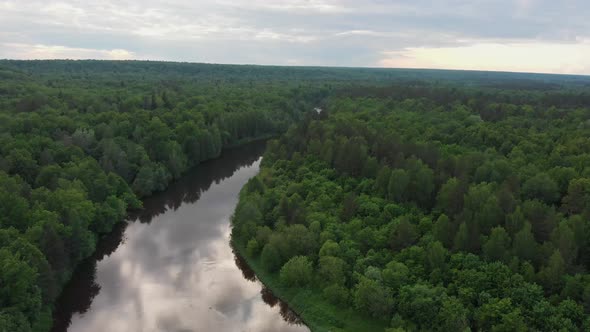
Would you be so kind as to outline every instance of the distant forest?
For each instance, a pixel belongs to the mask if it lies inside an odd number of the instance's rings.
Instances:
[[[234,220],[234,241],[255,267],[280,289],[303,294],[293,305],[313,327],[347,329],[347,320],[336,313],[352,311],[351,319],[393,329],[447,331],[468,328],[479,330],[589,330],[590,284],[587,269],[590,263],[590,143],[590,77],[459,71],[250,66],[128,61],[0,61],[0,66],[0,331],[46,331],[51,327],[53,303],[79,262],[92,254],[100,237],[125,218],[128,209],[141,209],[141,198],[161,190],[193,166],[221,155],[223,148],[262,138],[281,137],[269,145],[260,175],[244,187]],[[307,304],[318,311],[301,311]],[[314,106],[325,110],[317,115]]]

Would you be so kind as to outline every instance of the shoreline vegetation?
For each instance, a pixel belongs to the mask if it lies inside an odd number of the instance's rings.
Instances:
[[[239,149],[240,147],[254,142],[267,141],[272,138],[278,136],[275,134],[270,134],[257,137],[243,138],[229,145],[222,147],[219,155],[213,157],[205,160],[201,160],[200,164],[192,166],[192,167],[182,172],[179,177],[171,180],[172,181],[182,180],[182,177],[192,169],[197,167],[201,164],[223,157],[224,152],[229,149]],[[32,327],[32,331],[48,331],[50,328],[46,328],[51,320],[53,323],[53,319],[45,315],[51,314],[46,308],[43,314],[42,312],[42,317],[39,321],[38,325]],[[125,222],[129,214],[131,213],[140,211],[143,207],[141,206],[129,207],[126,211],[125,215],[119,220],[115,222],[112,226],[113,229],[119,224]],[[73,267],[71,274],[61,287],[62,289],[68,285],[74,275],[78,265]],[[109,236],[111,230],[106,232],[97,234],[96,243],[98,244],[101,240],[103,236]],[[153,195],[157,194],[166,190],[166,187],[153,192],[146,196],[140,197],[140,201]],[[91,259],[94,252],[92,252],[88,257],[82,258],[78,264],[83,264],[86,259]],[[56,301],[58,300],[61,294],[61,290],[56,297]],[[53,326],[52,322],[49,327]]]
[[[376,331],[383,330],[389,325],[389,321],[376,322],[368,317],[360,314],[353,309],[343,310],[316,295],[321,289],[308,288],[303,291],[301,289],[284,287],[276,277],[265,271],[259,259],[248,257],[246,248],[238,243],[232,242],[232,247],[237,255],[242,259],[255,274],[256,279],[271,291],[275,297],[286,304],[310,330],[315,332]]]
[[[124,219],[113,225],[113,230],[108,233],[99,234],[97,242],[96,250],[91,256],[84,259],[74,268],[71,279],[64,285],[64,288],[56,300],[56,307],[53,313],[53,326],[51,331],[64,331],[69,326],[72,315],[78,312],[83,312],[89,308],[91,302],[88,302],[88,307],[72,307],[73,297],[80,298],[79,290],[81,279],[88,280],[92,280],[96,275],[89,276],[90,269],[94,275],[97,262],[102,260],[106,256],[110,256],[123,240],[125,225],[131,220],[137,220],[137,222],[146,222],[144,214],[146,208],[145,204],[151,204],[145,200],[148,199],[159,198],[166,194],[170,187],[174,188],[178,185],[177,181],[184,181],[186,177],[198,172],[199,168],[216,161],[216,159],[222,159],[237,152],[251,149],[250,145],[255,146],[259,146],[263,149],[265,144],[273,135],[265,135],[257,138],[246,138],[241,140],[230,146],[224,147],[218,157],[206,160],[183,173],[179,179],[175,179],[161,192],[155,192],[148,196],[141,199],[144,206],[134,209],[128,209],[127,214]],[[160,207],[169,204],[168,199],[165,203],[158,204],[157,210],[161,213]],[[86,300],[85,293],[82,297],[82,301]],[[89,268],[88,264],[92,264],[93,268]],[[149,217],[150,222],[154,216]],[[147,206],[148,210],[154,209]],[[77,305],[78,300],[74,300]]]

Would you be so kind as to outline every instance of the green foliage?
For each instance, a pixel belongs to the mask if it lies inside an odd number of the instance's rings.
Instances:
[[[341,251],[340,247],[337,243],[332,240],[328,239],[322,246],[319,252],[319,256],[321,257],[326,256],[333,256],[337,257],[341,255]]]
[[[247,253],[250,256],[255,256],[259,253],[260,249],[260,246],[257,240],[255,239],[250,239],[248,242],[246,247]]]
[[[295,84],[292,78],[281,84],[282,76],[271,70],[225,66],[183,65],[168,63],[93,61],[0,61],[0,71],[13,73],[0,81],[0,232],[11,228],[11,241],[0,241],[1,258],[7,265],[3,271],[12,275],[0,280],[2,292],[0,307],[0,331],[47,330],[51,324],[51,310],[41,310],[39,305],[49,308],[79,262],[92,253],[101,234],[110,232],[115,224],[124,219],[128,208],[141,208],[140,198],[161,190],[191,167],[220,155],[222,149],[251,140],[273,136],[286,130],[290,124],[303,118],[303,111],[313,109],[329,89],[325,87]],[[248,226],[243,228],[244,242],[254,238],[263,222],[258,205],[252,205],[247,220]],[[255,181],[250,184],[252,193],[264,194],[264,184]],[[250,246],[250,255],[258,254],[266,243]],[[302,209],[295,209],[294,221],[303,218]],[[282,265],[283,253],[279,251],[276,270]],[[11,279],[18,274],[21,285]],[[1,282],[15,282],[9,287]],[[242,73],[249,73],[244,81]]]
[[[379,282],[365,277],[362,277],[355,287],[353,293],[354,304],[356,308],[374,317],[380,317],[387,316],[393,311],[393,300],[391,290],[383,286]]]
[[[345,286],[334,284],[335,285],[330,285],[325,288],[322,293],[325,298],[330,302],[336,305],[345,306],[349,304],[350,298],[350,294],[349,290]]]
[[[408,217],[401,217],[398,221],[394,226],[390,236],[390,245],[393,250],[398,251],[411,245],[416,241],[418,237],[418,233],[415,225],[410,222]]]
[[[267,270],[272,271],[276,271],[280,268],[282,263],[282,259],[278,250],[276,246],[272,243],[268,243],[263,247],[261,255],[261,261],[263,265]]]
[[[406,171],[402,169],[396,169],[391,172],[389,180],[388,189],[388,196],[391,200],[399,202],[403,201],[405,194],[408,190],[408,186],[410,181],[410,179]]]
[[[16,311],[22,313],[28,322],[33,322],[39,313],[41,306],[41,292],[36,283],[36,279],[38,278],[37,271],[30,267],[27,263],[16,256],[6,249],[0,249],[0,307],[9,311]],[[23,325],[21,322],[12,322],[17,326]]]
[[[522,189],[522,193],[525,198],[532,199],[538,199],[546,203],[551,204],[557,201],[560,195],[559,190],[558,184],[551,178],[545,173],[540,173],[524,182]]]
[[[29,332],[31,331],[30,325],[26,318],[22,313],[18,312],[14,312],[2,310],[0,313],[0,331]]]
[[[426,284],[416,284],[402,287],[396,300],[396,308],[401,316],[417,325],[422,329],[430,329],[434,327],[433,323],[436,321],[445,294],[443,288],[430,286]]]
[[[350,303],[376,321],[391,321],[395,330],[583,330],[589,328],[590,284],[587,271],[590,263],[590,197],[588,127],[590,95],[586,78],[523,74],[327,68],[296,68],[106,61],[0,61],[0,206],[0,249],[2,262],[0,328],[21,332],[47,325],[47,310],[76,265],[93,251],[100,233],[108,232],[129,208],[141,207],[139,198],[163,189],[190,167],[219,156],[223,148],[253,139],[285,134],[269,144],[260,175],[247,183],[233,218],[233,240],[241,245],[248,256],[260,255],[261,267],[275,277],[293,261],[311,270],[310,277],[301,277],[298,269],[285,269],[289,287],[306,295],[294,300],[314,299],[315,318],[340,328],[345,314],[333,314]],[[320,115],[310,111],[318,105],[324,110]]]
[[[436,269],[443,270],[446,268],[446,262],[448,254],[448,251],[444,248],[440,242],[436,241],[430,243],[427,248],[426,254],[427,260],[427,264],[428,268],[432,271]]]
[[[454,234],[452,227],[453,227],[449,218],[445,214],[441,214],[436,221],[433,226],[432,232],[435,239],[441,242],[445,247],[450,248],[452,247],[453,241],[452,235]]]
[[[546,266],[541,269],[538,275],[539,280],[547,290],[554,292],[556,292],[561,289],[565,272],[566,265],[561,253],[557,248],[550,257],[548,262]]]
[[[339,258],[331,256],[323,256],[319,258],[318,275],[321,279],[321,281],[330,284],[339,285],[343,285],[347,279],[346,274],[347,269],[346,262]]]
[[[385,268],[382,272],[382,279],[384,284],[395,292],[397,293],[401,287],[409,282],[411,276],[409,268],[403,262],[392,261],[387,264]]]
[[[491,261],[496,261],[507,262],[509,256],[509,252],[510,244],[511,240],[508,234],[503,227],[499,226],[492,229],[491,233],[487,241],[483,246],[483,253],[485,258]]]
[[[579,214],[583,213],[587,216],[590,210],[590,179],[586,178],[580,178],[571,180],[568,187],[567,194],[563,199],[563,205],[565,210],[570,214]]]
[[[295,256],[288,261],[284,264],[280,271],[280,279],[282,283],[288,286],[304,286],[310,283],[312,278],[313,269],[312,264],[307,257],[303,256]]]
[[[460,182],[457,178],[450,178],[446,183],[442,185],[437,195],[437,207],[443,211],[449,216],[454,216],[458,214],[463,208],[464,199],[464,195],[466,191],[465,185]]]
[[[315,300],[301,301],[303,306],[328,302],[336,307],[325,312],[346,311],[351,306],[374,322],[386,317],[394,330],[421,331],[481,331],[584,330],[590,323],[590,279],[587,272],[589,262],[590,206],[587,177],[590,147],[587,143],[587,128],[579,125],[590,115],[588,106],[546,108],[547,99],[531,91],[494,90],[458,88],[455,95],[434,96],[422,91],[413,96],[396,97],[397,88],[350,89],[326,99],[325,108],[330,112],[293,128],[268,147],[259,177],[251,183],[262,183],[264,190],[244,187],[240,203],[257,198],[266,229],[265,237],[280,239],[274,245],[282,261],[303,254],[316,269],[314,277],[317,282],[296,287],[297,292],[315,292]],[[328,320],[320,320],[326,329],[348,329]],[[236,216],[234,227],[248,227]]]
[[[464,306],[461,301],[453,297],[442,299],[442,303],[436,319],[436,325],[440,331],[466,331],[469,327],[469,322],[468,318],[469,312]]]

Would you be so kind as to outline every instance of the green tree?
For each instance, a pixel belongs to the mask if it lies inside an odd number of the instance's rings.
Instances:
[[[510,237],[503,227],[499,226],[493,228],[489,237],[487,241],[483,246],[483,253],[486,258],[490,261],[494,261],[507,262],[509,255],[509,250],[511,242]]]
[[[418,237],[418,233],[415,225],[410,222],[408,217],[402,217],[397,220],[397,224],[395,224],[390,235],[390,246],[394,251],[398,251],[411,245],[416,241]]]
[[[524,225],[526,221],[526,219],[523,213],[522,212],[520,207],[517,207],[515,211],[512,213],[506,216],[506,221],[505,225],[506,229],[511,236],[513,236],[520,230],[521,230]]]
[[[10,152],[6,157],[6,161],[8,165],[8,171],[12,174],[17,174],[21,176],[26,182],[30,183],[34,183],[39,167],[37,162],[29,151],[25,149],[18,148],[10,151]]]
[[[389,167],[385,166],[383,166],[378,172],[375,184],[375,190],[382,196],[387,196],[388,192],[388,188],[390,180],[391,175],[391,171]]]
[[[273,243],[267,243],[263,248],[261,255],[261,262],[265,269],[271,272],[277,271],[281,267],[282,261],[279,251]]]
[[[392,261],[387,264],[385,268],[382,272],[382,279],[384,284],[395,292],[396,292],[403,286],[409,283],[411,275],[408,267],[404,263],[395,261]]]
[[[518,308],[514,308],[510,298],[500,299],[494,298],[487,303],[478,308],[475,314],[475,320],[478,326],[483,330],[500,331],[527,331],[528,329]]]
[[[407,161],[406,167],[408,167],[410,175],[410,180],[407,189],[408,199],[417,203],[422,207],[429,208],[432,206],[433,194],[435,188],[434,177],[434,171],[425,164],[419,159],[414,159],[412,158]]]
[[[342,285],[346,282],[346,262],[339,258],[331,256],[322,256],[319,260],[318,270],[318,274],[323,282],[325,282],[329,284]]]
[[[448,252],[439,241],[435,241],[430,243],[426,249],[427,265],[430,271],[437,269],[441,270],[441,271],[446,269],[446,261],[448,256]]]
[[[469,251],[472,247],[470,237],[467,226],[465,223],[461,223],[453,241],[453,249],[457,251]]]
[[[461,183],[459,179],[455,178],[450,178],[441,188],[437,196],[437,201],[436,205],[438,209],[442,211],[447,215],[452,217],[458,214],[462,211],[464,201],[463,201],[466,190],[465,185]]]
[[[409,182],[410,182],[410,178],[406,171],[402,169],[394,169],[390,175],[388,186],[388,198],[394,201],[399,202],[404,201],[405,194],[408,188]]]
[[[30,226],[29,211],[29,205],[26,199],[12,192],[9,192],[0,188],[0,228],[6,228],[13,227],[21,231],[25,230]]]
[[[589,211],[590,203],[590,179],[586,178],[580,178],[571,180],[568,187],[567,195],[563,199],[563,207],[565,211],[570,214],[578,214]]]
[[[466,223],[471,234],[475,236],[477,233],[486,234],[490,232],[491,228],[502,224],[504,220],[503,216],[503,212],[499,205],[497,198],[494,193],[493,185],[485,183],[477,185],[472,185],[465,196],[464,207],[462,215]],[[474,250],[478,249],[472,240],[471,248]]]
[[[539,173],[534,176],[530,178],[523,184],[522,191],[523,196],[528,199],[538,199],[548,204],[552,204],[556,202],[559,198],[559,188],[557,184],[550,176],[545,173]]]
[[[327,240],[322,246],[319,252],[319,256],[321,257],[326,256],[330,256],[339,257],[341,254],[341,250],[339,244],[332,240]]]
[[[445,214],[441,214],[436,221],[433,226],[432,232],[435,239],[439,241],[447,248],[451,248],[453,243],[454,233],[453,226],[450,220]]]
[[[564,219],[554,230],[551,237],[553,243],[556,248],[558,248],[562,256],[567,267],[569,267],[574,264],[577,259],[579,250],[575,235],[573,231]]]
[[[550,257],[547,266],[543,267],[538,274],[539,280],[543,286],[547,289],[552,292],[556,292],[560,291],[564,282],[564,276],[565,272],[566,264],[559,250],[560,249],[556,249]]]
[[[260,249],[260,247],[256,239],[252,238],[247,243],[246,250],[248,255],[252,257],[255,257],[258,253]]]
[[[406,319],[415,323],[421,329],[429,330],[433,328],[442,306],[442,301],[446,296],[443,288],[439,287],[433,287],[427,284],[419,284],[410,285],[402,287],[396,300],[396,307],[401,316]]]
[[[36,283],[37,276],[37,272],[26,263],[5,249],[0,249],[0,284],[0,307],[8,309],[11,308],[24,314],[29,323],[33,322],[39,313],[41,306],[41,292]]]
[[[439,331],[464,331],[469,328],[468,311],[459,300],[453,297],[448,298],[444,299],[436,320]]]
[[[11,312],[2,310],[4,311],[0,311],[0,331],[23,332],[28,332],[32,331],[30,324],[22,313],[18,312]]]
[[[521,230],[515,234],[513,242],[513,248],[514,254],[518,257],[523,260],[527,260],[531,262],[535,262],[536,258],[537,248],[538,246],[535,240],[532,232],[530,223],[526,222]]]
[[[280,271],[280,279],[282,283],[288,286],[304,286],[310,283],[312,278],[313,269],[312,264],[307,257],[303,256],[295,256],[288,261],[284,264]]]
[[[313,253],[317,253],[318,245],[315,234],[309,231],[304,225],[296,224],[288,227],[285,231],[285,235],[286,243],[289,249],[290,256],[301,255],[310,255]]]
[[[379,170],[379,165],[377,159],[373,157],[368,157],[366,160],[362,170],[362,176],[368,178],[376,178]]]
[[[354,289],[353,296],[354,304],[357,309],[367,313],[374,317],[378,317],[389,316],[393,309],[393,300],[390,289],[380,284],[376,281],[362,276]]]

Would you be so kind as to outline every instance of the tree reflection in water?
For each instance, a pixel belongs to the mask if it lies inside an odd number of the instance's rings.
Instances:
[[[280,313],[284,320],[288,323],[298,325],[303,324],[302,320],[294,311],[289,308],[288,304],[282,301],[277,297],[273,294],[271,290],[262,284],[261,295],[263,301],[271,307],[273,307],[278,304],[280,308]],[[257,280],[255,273],[248,265],[246,261],[238,254],[234,250],[235,260],[236,265],[241,271],[244,278],[255,283]]]
[[[254,282],[257,280],[255,273],[247,264],[245,260],[238,254],[237,254],[235,250],[233,250],[234,256],[235,256],[234,260],[236,265],[240,270],[242,273],[243,277],[247,280]]]
[[[183,261],[182,257],[170,256],[172,260],[177,260],[184,265],[166,265],[167,259],[161,266],[151,254],[139,255],[138,250],[145,250],[151,247],[140,247],[137,236],[131,238],[129,232],[138,225],[148,225],[156,218],[171,211],[176,212],[184,204],[197,203],[214,184],[218,184],[231,177],[244,167],[248,167],[259,159],[264,150],[264,143],[254,143],[237,149],[225,151],[223,156],[219,159],[207,162],[194,169],[177,182],[171,184],[167,190],[144,199],[144,209],[136,211],[131,211],[127,222],[117,224],[111,233],[107,234],[100,239],[94,254],[77,267],[71,280],[65,287],[56,305],[54,312],[54,324],[52,332],[68,331],[75,315],[78,323],[74,330],[97,331],[111,325],[107,315],[118,315],[116,307],[136,301],[136,284],[126,285],[117,273],[121,271],[120,262],[129,262],[142,269],[154,268],[153,272],[157,275],[160,268],[183,267],[190,261]],[[274,307],[279,302],[280,314],[285,321],[291,324],[300,324],[300,319],[265,288],[262,288],[260,303],[267,303]],[[253,282],[258,282],[254,273],[238,255],[232,256],[244,279]],[[230,298],[228,303],[221,301],[216,308],[223,314],[233,311]],[[202,241],[210,233],[204,232],[209,229],[187,227],[186,230],[196,230],[201,233],[194,235]],[[178,229],[179,224],[165,224],[154,222],[158,231],[166,227]],[[158,243],[144,237],[158,235],[150,227],[142,237],[149,243]],[[210,220],[200,215],[185,215],[176,217],[200,220]],[[173,317],[159,319],[166,326],[178,321]],[[119,294],[114,303],[105,302],[105,292],[111,296]],[[187,242],[181,243],[170,242],[171,248],[181,250]],[[96,317],[103,317],[108,320],[98,324],[93,329],[90,324],[96,321]],[[123,250],[128,256],[113,261],[111,257],[115,257]],[[101,269],[106,261],[110,261],[113,271]],[[233,197],[237,196],[237,192],[225,192],[221,198]],[[182,241],[197,241],[189,233]],[[97,277],[100,273],[110,278],[99,282]],[[250,311],[249,302],[244,302],[242,309]],[[132,329],[142,327],[144,322],[140,321]],[[224,224],[212,224],[213,229],[218,229]],[[211,219],[223,223],[227,223],[228,219]],[[190,273],[198,265],[185,269]],[[216,231],[210,234],[218,236],[223,234]],[[128,286],[135,287],[129,292],[125,292]],[[280,325],[272,323],[273,329]],[[172,291],[176,285],[169,285]],[[143,305],[141,298],[137,305]],[[307,329],[303,326],[296,331]],[[224,202],[213,200],[215,204]],[[129,317],[130,325],[134,317]],[[147,298],[146,301],[159,300]],[[240,187],[230,188],[237,191]],[[140,314],[135,319],[142,319]],[[295,329],[280,328],[290,331]],[[231,288],[237,285],[226,285]],[[181,327],[173,326],[175,330]]]

